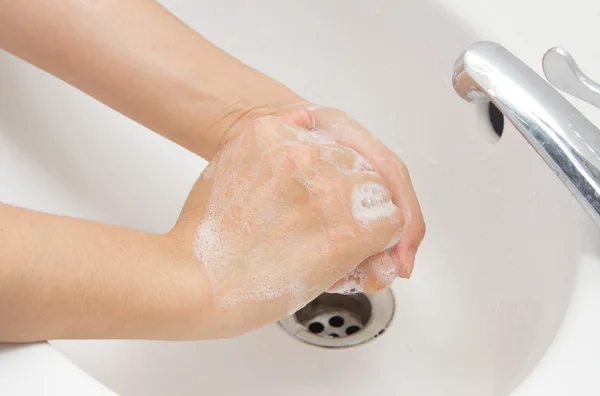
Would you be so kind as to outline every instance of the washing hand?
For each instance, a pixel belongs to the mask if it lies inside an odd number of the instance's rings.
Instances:
[[[401,238],[397,244],[368,258],[359,266],[351,271],[333,285],[328,291],[337,293],[348,294],[359,292],[377,292],[389,287],[396,277],[409,278],[413,269],[416,252],[425,234],[425,226],[421,210],[406,167],[400,159],[360,124],[338,109],[308,104],[289,106],[273,113],[288,122],[325,135],[341,146],[352,149],[359,154],[363,165],[383,177],[392,195],[392,201],[402,211],[404,227]],[[241,134],[243,128],[234,128],[225,135],[224,141]]]
[[[295,310],[325,290],[342,293],[382,290],[397,277],[410,277],[415,255],[426,228],[405,165],[363,127],[338,110],[311,105],[282,84],[250,68],[214,46],[153,0],[104,0],[101,7],[90,7],[86,1],[59,2],[48,0],[0,2],[0,48],[26,60],[69,83],[157,133],[211,161],[191,192],[176,227],[164,236],[131,229],[21,209],[0,203],[0,341],[17,342],[62,338],[200,339],[235,335],[272,322]]]
[[[273,322],[296,311],[358,266],[364,260],[395,245],[400,239],[407,213],[394,205],[386,181],[372,170],[371,165],[358,153],[335,142],[327,132],[306,124],[308,112],[302,108],[285,111],[281,118],[289,123],[273,116],[260,118],[229,140],[202,174],[191,193],[178,223],[170,235],[201,267],[211,288],[210,301],[203,313],[206,317],[203,327],[204,337],[225,337],[238,334]],[[370,267],[376,274],[381,263]],[[370,259],[361,266],[369,266]]]

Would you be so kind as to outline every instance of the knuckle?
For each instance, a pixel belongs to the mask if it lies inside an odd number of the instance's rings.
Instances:
[[[279,149],[279,153],[286,158],[295,162],[300,168],[300,169],[305,171],[312,170],[320,157],[320,149],[314,145],[293,143],[295,144],[285,144]]]
[[[301,144],[292,146],[292,155],[297,164],[300,171],[306,174],[315,174],[316,168],[316,154],[315,149],[309,145]]]
[[[297,146],[297,151],[300,156],[312,162],[316,162],[320,158],[321,154],[321,150],[316,144],[312,144],[301,144]]]
[[[293,173],[296,167],[296,164],[294,160],[292,155],[284,147],[279,155],[275,156],[272,160],[273,166],[275,172],[281,174],[289,174]]]
[[[415,208],[414,207],[412,211],[412,215],[409,220],[409,225],[412,229],[412,232],[419,241],[423,239],[426,232],[426,226],[420,206],[417,204]]]
[[[394,162],[396,163],[397,172],[404,176],[405,177],[409,177],[410,173],[408,168],[404,162],[398,159]]]
[[[416,226],[417,228],[417,236],[419,240],[420,241],[424,239],[427,229],[427,227],[422,217],[420,217],[418,221]]]
[[[410,176],[408,168],[404,162],[395,156],[394,158],[390,158],[383,162],[383,166],[387,174],[391,177],[395,179],[403,180],[407,180]]]

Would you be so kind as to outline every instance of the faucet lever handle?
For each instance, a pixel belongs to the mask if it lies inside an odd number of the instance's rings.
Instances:
[[[600,108],[600,85],[585,75],[581,70],[573,58],[564,48],[554,47],[547,51],[543,58],[543,67],[544,73],[549,82],[557,88],[569,94]]]

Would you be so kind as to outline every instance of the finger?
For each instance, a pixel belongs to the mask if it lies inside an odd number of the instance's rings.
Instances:
[[[396,256],[400,258],[399,270],[400,276],[407,278],[411,275],[414,265],[415,254],[425,234],[425,226],[420,206],[406,167],[398,157],[365,129],[362,125],[348,117],[341,110],[323,107],[313,106],[309,108],[313,116],[315,128],[325,129],[338,143],[353,149],[364,156],[373,166],[374,170],[385,178],[389,184],[393,202],[406,213],[407,222],[402,239],[394,249]]]
[[[358,173],[354,174],[345,174],[342,179],[342,197],[347,207],[346,211],[337,210],[338,216],[351,216],[350,224],[359,242],[357,249],[361,249],[361,253],[366,254],[365,258],[389,248],[395,245],[401,237],[404,224],[404,215],[397,206],[393,204],[390,191],[386,188],[386,184],[382,177],[375,173]],[[340,218],[340,223],[345,220]]]
[[[390,180],[390,188],[394,197],[400,197],[398,204],[400,205],[406,216],[406,224],[403,237],[394,248],[394,252],[399,259],[399,273],[401,277],[409,278],[413,271],[416,253],[424,237],[426,229],[421,209],[409,175],[403,163],[396,159],[392,158],[386,160],[382,160],[373,166],[383,175],[386,180]]]
[[[366,276],[362,275],[364,274],[363,269],[360,264],[359,266],[355,268],[343,278],[339,280],[330,287],[326,292],[331,293],[349,295],[364,292],[364,285],[366,280]]]
[[[326,291],[330,293],[347,294],[353,294],[361,292],[374,293],[381,291],[389,287],[398,276],[398,260],[391,248],[370,257],[347,275],[334,284],[334,285]]]
[[[375,293],[383,290],[389,287],[398,276],[398,259],[392,249],[388,249],[370,257],[359,266],[366,275],[365,276],[364,292],[369,293]]]

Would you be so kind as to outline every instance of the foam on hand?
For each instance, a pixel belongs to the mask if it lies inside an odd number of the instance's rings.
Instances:
[[[363,268],[359,266],[335,284],[334,286],[327,290],[328,293],[332,293],[348,295],[359,293],[364,291],[364,286],[366,279],[366,275],[363,271]]]
[[[367,279],[371,279],[371,282],[374,282],[374,287],[381,289],[389,287],[398,275],[398,260],[391,248],[372,256],[367,259],[360,265],[339,281],[326,292],[330,293],[345,294],[353,294],[365,292],[365,286]]]
[[[246,133],[231,141],[222,149],[204,171],[201,180],[212,184],[204,206],[204,216],[197,229],[193,244],[193,253],[202,264],[212,287],[215,307],[229,309],[243,302],[274,300],[288,301],[288,313],[294,312],[321,292],[312,288],[315,276],[322,277],[322,272],[306,268],[306,262],[317,263],[329,257],[336,247],[321,241],[337,239],[332,235],[342,232],[354,233],[354,227],[349,225],[348,230],[340,228],[335,216],[340,209],[333,198],[328,201],[320,197],[314,200],[320,204],[309,214],[297,209],[296,196],[287,193],[301,185],[310,201],[318,186],[328,182],[318,172],[326,163],[329,172],[332,164],[341,174],[351,173],[356,174],[373,172],[373,167],[355,151],[340,145],[324,132],[316,130],[308,131],[285,124],[272,117],[266,117],[255,125],[255,131]],[[392,203],[391,194],[383,185],[372,182],[355,185],[350,195],[350,209],[347,214],[349,224],[356,220],[364,227],[379,219],[395,217],[398,208]],[[361,266],[346,276],[336,292],[351,293],[363,290],[365,281],[373,275],[387,284],[396,273],[391,264],[394,260],[389,255],[381,254],[366,267]],[[322,233],[317,240],[324,247],[315,251],[315,239],[302,237],[307,218],[323,218]],[[339,196],[347,196],[341,184]],[[400,236],[395,236],[391,242],[396,243]],[[306,252],[304,256],[293,252]]]
[[[375,220],[387,217],[392,217],[398,209],[392,202],[392,196],[388,189],[381,185],[376,183],[368,182],[355,186],[352,195],[352,212],[355,219],[361,223],[366,224]]]

